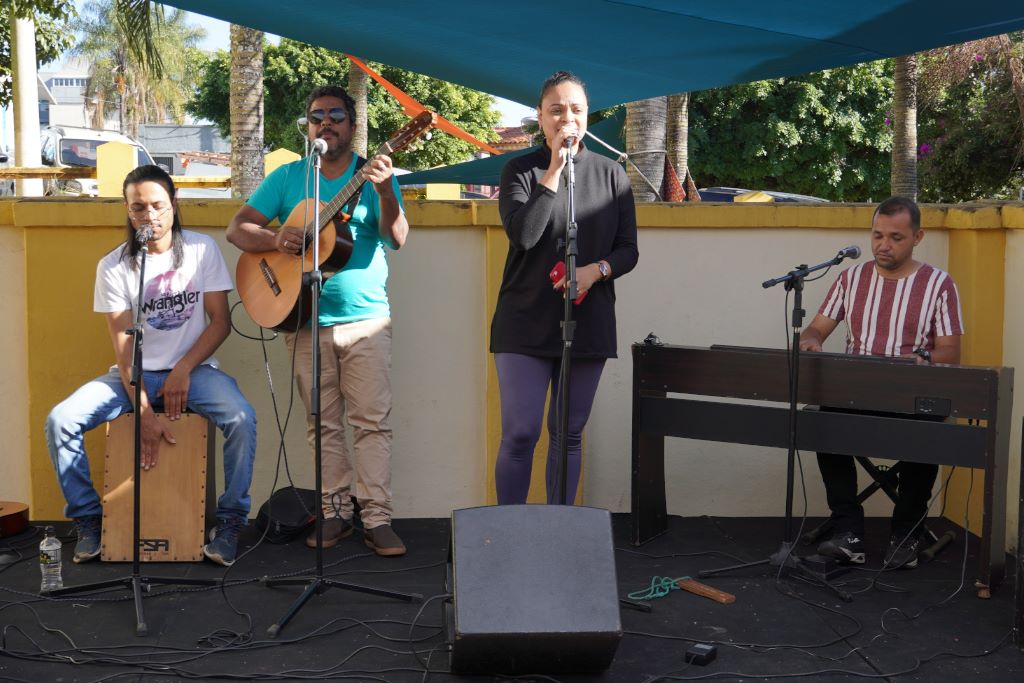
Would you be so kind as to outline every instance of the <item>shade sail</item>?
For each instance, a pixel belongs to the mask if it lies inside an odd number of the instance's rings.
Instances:
[[[540,83],[556,69],[572,70],[588,84],[592,109],[655,96],[804,73],[914,52],[1024,28],[1024,3],[1019,0],[976,0],[967,5],[954,0],[730,0],[595,0],[565,4],[542,0],[521,0],[505,3],[453,0],[430,4],[400,0],[384,2],[283,2],[276,0],[164,0],[166,4],[447,80],[530,105],[535,104]]]

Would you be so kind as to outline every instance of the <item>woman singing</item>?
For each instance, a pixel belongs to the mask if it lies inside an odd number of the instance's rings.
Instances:
[[[616,358],[615,279],[635,268],[638,258],[634,200],[627,175],[616,162],[587,150],[582,141],[587,125],[588,99],[584,84],[573,74],[560,70],[547,79],[542,86],[537,114],[546,144],[538,151],[509,160],[502,172],[499,209],[510,244],[491,330],[491,348],[497,369],[501,401],[502,437],[495,470],[498,504],[525,503],[528,493],[534,449],[539,437],[545,400],[550,386],[551,398],[548,414],[549,447],[546,478],[548,502],[560,502],[557,462],[559,449],[557,396],[563,346],[561,324],[564,312],[564,276],[553,283],[548,273],[564,258],[568,196],[566,168],[570,146],[575,160],[575,212],[578,250],[576,275],[579,296],[585,295],[573,309],[575,326],[569,382],[568,460],[567,501],[573,501],[580,476],[582,431],[588,419],[606,358]]]

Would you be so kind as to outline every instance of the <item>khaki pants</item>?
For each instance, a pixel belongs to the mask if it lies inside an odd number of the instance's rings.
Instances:
[[[353,472],[355,476],[354,495],[360,506],[363,525],[368,529],[390,523],[392,512],[391,470],[390,465],[392,433],[389,423],[392,398],[390,383],[391,349],[391,318],[379,318],[320,328],[322,449],[323,511],[326,518],[340,516],[345,519],[352,518]],[[307,437],[312,448],[315,435],[314,421],[309,414],[311,368],[311,328],[306,328],[295,334],[285,335],[289,352],[293,352],[296,335],[298,340],[295,362],[296,382],[307,412]],[[346,418],[353,431],[354,464],[348,453],[345,435]]]

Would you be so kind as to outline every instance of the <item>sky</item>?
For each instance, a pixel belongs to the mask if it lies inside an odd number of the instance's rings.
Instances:
[[[229,23],[198,14],[190,13],[190,22],[198,25],[206,30],[207,36],[200,46],[204,50],[212,51],[219,49],[227,50],[229,46]],[[501,114],[500,126],[519,126],[522,117],[535,115],[534,109],[505,99],[496,97],[495,107]],[[76,6],[80,13],[87,0],[75,0]],[[276,42],[280,39],[276,36],[268,36],[269,40]],[[49,71],[50,67],[43,67],[42,70]],[[445,115],[444,111],[438,114]]]

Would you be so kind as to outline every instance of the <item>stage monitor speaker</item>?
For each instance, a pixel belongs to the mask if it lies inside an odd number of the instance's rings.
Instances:
[[[451,647],[451,670],[462,673],[504,673],[585,672],[605,670],[611,663],[622,635],[610,513],[603,509],[555,505],[508,505],[456,510],[452,516],[452,532],[446,589],[454,598],[445,606],[445,623]]]

